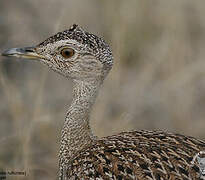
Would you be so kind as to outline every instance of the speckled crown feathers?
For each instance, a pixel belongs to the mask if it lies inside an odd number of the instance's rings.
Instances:
[[[57,41],[63,40],[70,39],[77,41],[78,43],[82,43],[84,45],[92,51],[96,58],[98,58],[101,62],[109,67],[112,67],[113,62],[113,58],[112,53],[109,46],[102,38],[98,37],[95,35],[87,32],[82,29],[82,28],[75,24],[73,24],[69,29],[58,33],[50,37],[38,45],[40,47],[46,46],[48,44],[53,43]]]

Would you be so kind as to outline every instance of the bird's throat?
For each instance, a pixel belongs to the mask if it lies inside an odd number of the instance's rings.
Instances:
[[[88,83],[83,82],[79,81],[75,81],[77,82],[74,82],[73,97],[74,97],[70,106],[68,110],[66,118],[64,124],[61,137],[60,156],[60,168],[62,171],[62,167],[68,164],[73,158],[77,156],[78,152],[92,143],[95,139],[90,128],[89,120],[90,118],[90,112],[95,101],[101,82],[97,81],[95,81]]]

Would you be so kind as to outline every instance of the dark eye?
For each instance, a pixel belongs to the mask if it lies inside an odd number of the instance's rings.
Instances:
[[[67,59],[68,58],[72,57],[74,54],[75,53],[73,49],[69,48],[63,48],[60,53],[61,53],[62,56]]]

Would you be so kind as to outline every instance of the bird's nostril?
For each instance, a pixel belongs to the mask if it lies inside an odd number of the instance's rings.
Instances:
[[[29,49],[27,50],[25,51],[27,52],[32,52],[34,51]]]
[[[32,47],[27,47],[29,48],[25,48],[24,51],[27,52],[34,52],[34,48]]]

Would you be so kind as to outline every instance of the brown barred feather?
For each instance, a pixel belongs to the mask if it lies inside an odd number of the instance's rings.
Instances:
[[[144,131],[123,132],[117,135],[107,137],[94,141],[93,144],[80,151],[78,155],[68,164],[67,175],[70,179],[104,179],[141,180],[177,180],[200,179],[200,175],[199,168],[197,164],[192,165],[191,162],[194,156],[200,151],[205,149],[205,142],[194,138],[181,135],[168,133],[160,131]]]

